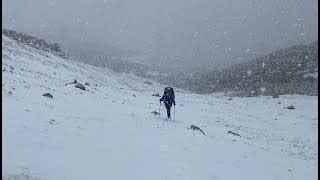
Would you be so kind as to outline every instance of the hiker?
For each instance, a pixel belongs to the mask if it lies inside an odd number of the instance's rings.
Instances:
[[[160,105],[163,100],[165,105],[165,106],[167,110],[167,118],[169,119],[171,118],[170,114],[170,111],[173,103],[174,107],[176,105],[175,101],[175,97],[173,88],[169,87],[167,87],[164,89],[164,93],[162,97],[161,99],[160,97]]]

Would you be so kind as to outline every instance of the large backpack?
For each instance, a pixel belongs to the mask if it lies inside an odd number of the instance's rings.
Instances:
[[[167,87],[164,89],[164,94],[166,94],[168,92],[170,94],[174,96],[172,97],[176,96],[174,94],[174,91],[172,87]]]

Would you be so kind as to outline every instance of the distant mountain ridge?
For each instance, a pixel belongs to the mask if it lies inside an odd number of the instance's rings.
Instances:
[[[297,45],[287,48],[278,50],[268,55],[243,63],[235,65],[234,66],[209,73],[201,75],[192,88],[194,90],[201,93],[209,93],[219,91],[233,91],[241,95],[258,95],[262,94],[266,95],[281,94],[295,94],[318,95],[318,41],[316,41],[307,45]]]

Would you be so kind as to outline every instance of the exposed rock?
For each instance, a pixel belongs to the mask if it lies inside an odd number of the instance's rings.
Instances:
[[[131,94],[135,97],[137,96],[135,94]]]
[[[160,113],[156,111],[152,111],[151,114],[152,112],[155,116],[160,114]]]
[[[153,96],[160,97],[162,96],[158,93],[154,93],[154,94],[151,95]]]
[[[228,135],[230,132],[230,134],[241,137],[241,135],[232,131],[228,131]]]
[[[194,125],[191,125],[189,129],[196,130],[200,131],[201,132],[205,135],[205,133],[198,127]]]
[[[81,89],[81,90],[85,90],[85,86],[79,83],[75,85],[75,87]]]
[[[90,84],[86,82],[85,85],[90,86]]]
[[[78,83],[76,79],[74,81],[66,84],[65,85],[73,84],[77,84]]]
[[[292,110],[296,108],[292,105],[289,106],[284,108]]]
[[[49,98],[53,98],[53,95],[49,93],[46,93],[41,96],[44,96]]]
[[[77,82],[76,78],[74,81],[66,84],[64,85],[75,84],[76,84],[75,87],[85,91],[85,86],[78,82]]]
[[[57,122],[53,119],[52,119],[48,122],[51,124],[56,124]]]

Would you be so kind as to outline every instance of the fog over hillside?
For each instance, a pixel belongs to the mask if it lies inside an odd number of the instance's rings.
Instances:
[[[281,48],[286,48],[301,43],[306,44],[318,39],[318,0],[307,1],[293,0],[260,0],[256,1],[248,0],[150,0],[84,0],[74,1],[52,0],[45,1],[41,0],[3,0],[3,28],[8,28],[57,42],[70,49],[82,48],[84,43],[87,47],[98,46],[103,51],[113,55],[137,57],[143,55],[143,61],[149,64],[158,64],[165,67],[168,63],[177,65],[178,67],[215,66],[233,63],[266,54]]]

